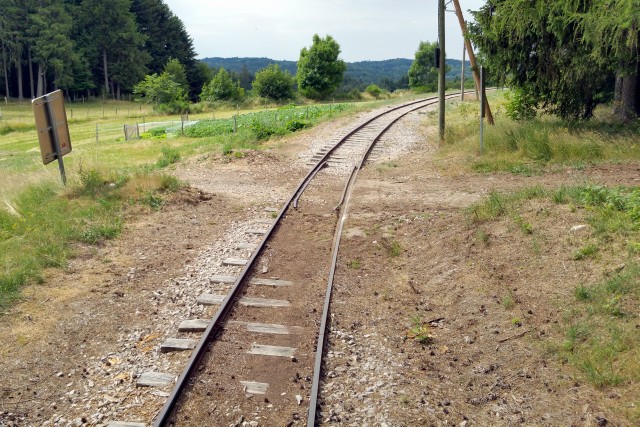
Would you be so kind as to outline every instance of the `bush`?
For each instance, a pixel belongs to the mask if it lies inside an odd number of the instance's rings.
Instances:
[[[162,114],[182,114],[188,112],[190,107],[188,101],[180,100],[176,100],[174,101],[160,104],[155,107],[155,110]]]
[[[161,156],[156,163],[157,167],[162,168],[166,167],[179,161],[181,157],[178,150],[174,148],[168,146],[164,146],[161,150]]]
[[[290,131],[293,132],[309,127],[310,125],[308,122],[300,120],[295,119],[291,119],[285,124],[285,128]]]
[[[505,114],[510,118],[514,120],[530,120],[536,117],[537,104],[533,98],[521,89],[515,89],[505,95],[509,101],[505,108],[506,110]]]
[[[253,91],[260,97],[267,98],[277,101],[293,98],[293,78],[288,71],[282,71],[277,64],[272,64],[267,67],[257,72],[255,79],[252,84]]]
[[[370,84],[365,90],[367,93],[377,99],[379,98],[383,91],[381,88],[374,84]]]
[[[238,81],[233,81],[229,73],[224,68],[220,68],[218,72],[210,82],[204,86],[200,98],[203,100],[210,102],[220,101],[241,100],[244,96],[244,89],[241,88]]]
[[[348,92],[347,95],[347,99],[360,100],[362,99],[362,95],[360,91],[356,88],[354,88]]]

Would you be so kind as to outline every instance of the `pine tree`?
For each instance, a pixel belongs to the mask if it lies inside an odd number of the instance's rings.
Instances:
[[[138,32],[135,16],[131,11],[131,0],[82,0],[81,7],[84,13],[84,25],[93,36],[95,49],[99,55],[101,68],[104,79],[104,93],[108,95],[114,92],[113,86],[127,85],[131,83],[123,71],[129,67],[132,75],[139,74],[137,81],[144,75],[145,67],[150,58],[144,49],[145,36]],[[114,72],[110,78],[109,66],[114,65]]]

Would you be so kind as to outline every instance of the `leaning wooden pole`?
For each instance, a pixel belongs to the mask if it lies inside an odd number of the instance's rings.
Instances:
[[[459,0],[453,0],[456,15],[458,19],[465,42],[465,44],[469,59],[472,69],[476,87],[480,87],[480,80],[479,69],[477,66],[476,59],[469,39],[467,36],[467,32],[466,25],[459,2]],[[484,96],[485,101],[484,108],[487,121],[490,125],[494,125],[494,121],[488,101]]]

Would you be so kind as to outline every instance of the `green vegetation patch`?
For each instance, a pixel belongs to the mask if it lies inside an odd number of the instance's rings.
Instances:
[[[311,126],[312,121],[331,114],[343,111],[350,108],[350,104],[342,103],[341,104],[300,106],[291,105],[272,110],[261,111],[240,115],[233,118],[203,120],[184,129],[185,136],[196,138],[208,137],[233,133],[235,129],[237,133],[249,132],[259,140],[264,140],[273,135],[280,136]]]
[[[441,148],[440,158],[455,157],[468,160],[464,162],[472,170],[483,173],[504,172],[525,176],[538,175],[553,166],[566,166],[580,169],[587,165],[613,161],[620,162],[640,159],[640,146],[638,136],[640,132],[640,121],[631,122],[624,125],[615,122],[610,107],[602,107],[596,111],[596,116],[589,122],[569,122],[549,116],[536,117],[524,120],[513,120],[504,115],[503,111],[508,108],[503,91],[489,95],[492,108],[495,114],[495,126],[488,126],[485,121],[484,131],[483,152],[480,153],[478,110],[477,104],[465,102],[458,103],[449,109],[445,134],[446,145]]]
[[[597,282],[580,284],[575,287],[573,295],[576,302],[566,311],[563,342],[552,345],[554,352],[577,368],[595,386],[612,386],[640,381],[640,335],[638,331],[638,307],[640,303],[640,265],[637,260],[640,238],[640,187],[618,187],[592,186],[562,187],[552,190],[534,187],[511,193],[492,192],[482,201],[470,207],[467,211],[471,223],[477,226],[503,218],[509,218],[526,234],[534,234],[534,228],[524,221],[519,211],[528,199],[546,199],[555,204],[569,205],[572,210],[582,210],[591,229],[591,235],[586,243],[567,256],[575,260],[583,260],[596,257],[602,252],[610,252],[622,246],[628,248],[627,258],[623,264]],[[506,294],[501,301],[505,308],[512,306],[512,297]],[[483,233],[479,227],[477,233]]]
[[[620,234],[628,237],[640,231],[640,187],[624,188],[626,187],[613,188],[602,186],[563,187],[553,190],[546,190],[536,185],[510,194],[495,191],[491,191],[486,199],[470,206],[466,212],[472,223],[479,224],[496,219],[505,215],[510,216],[525,234],[531,234],[533,230],[532,225],[526,222],[518,213],[518,209],[524,201],[539,198],[547,197],[557,204],[570,204],[575,208],[582,208],[588,213],[587,218],[596,235],[605,238],[612,234]],[[588,245],[580,250],[581,254],[576,259],[592,256],[598,252],[598,248]],[[630,251],[636,246],[629,244]]]
[[[25,124],[19,123],[17,124],[6,124],[0,126],[0,136],[8,134],[14,132],[27,132],[35,130],[35,125],[31,124]]]
[[[123,213],[126,203],[152,204],[147,199],[152,198],[155,204],[161,203],[163,192],[174,191],[180,186],[175,178],[150,174],[106,176],[95,170],[81,170],[79,183],[66,190],[50,182],[29,186],[4,208],[0,208],[0,264],[2,271],[0,278],[0,307],[5,306],[18,298],[20,289],[25,284],[42,282],[42,269],[50,267],[64,268],[67,262],[74,254],[73,243],[96,244],[106,239],[111,239],[119,235],[123,226]]]
[[[579,285],[575,290],[576,306],[567,320],[565,338],[561,345],[557,350],[560,355],[579,369],[589,381],[598,386],[610,386],[628,382],[636,382],[640,380],[640,335],[637,330],[637,308],[640,303],[640,265],[632,263],[613,276],[591,285]]]

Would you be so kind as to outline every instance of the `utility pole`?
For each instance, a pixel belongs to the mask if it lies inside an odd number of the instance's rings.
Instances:
[[[455,8],[455,13],[458,18],[462,33],[464,37],[465,44],[473,72],[475,82],[477,88],[480,88],[480,80],[479,71],[470,41],[467,36],[466,26],[460,5],[458,0],[452,0]],[[494,125],[494,122],[490,107],[485,97],[484,109],[487,121],[490,125]]]
[[[445,0],[439,0],[438,11],[438,26],[439,48],[439,85],[438,83],[439,91],[439,141],[441,145],[444,143],[445,129],[445,51]]]
[[[464,101],[465,81],[465,57],[466,49],[463,45],[463,52],[461,68],[461,101]]]

